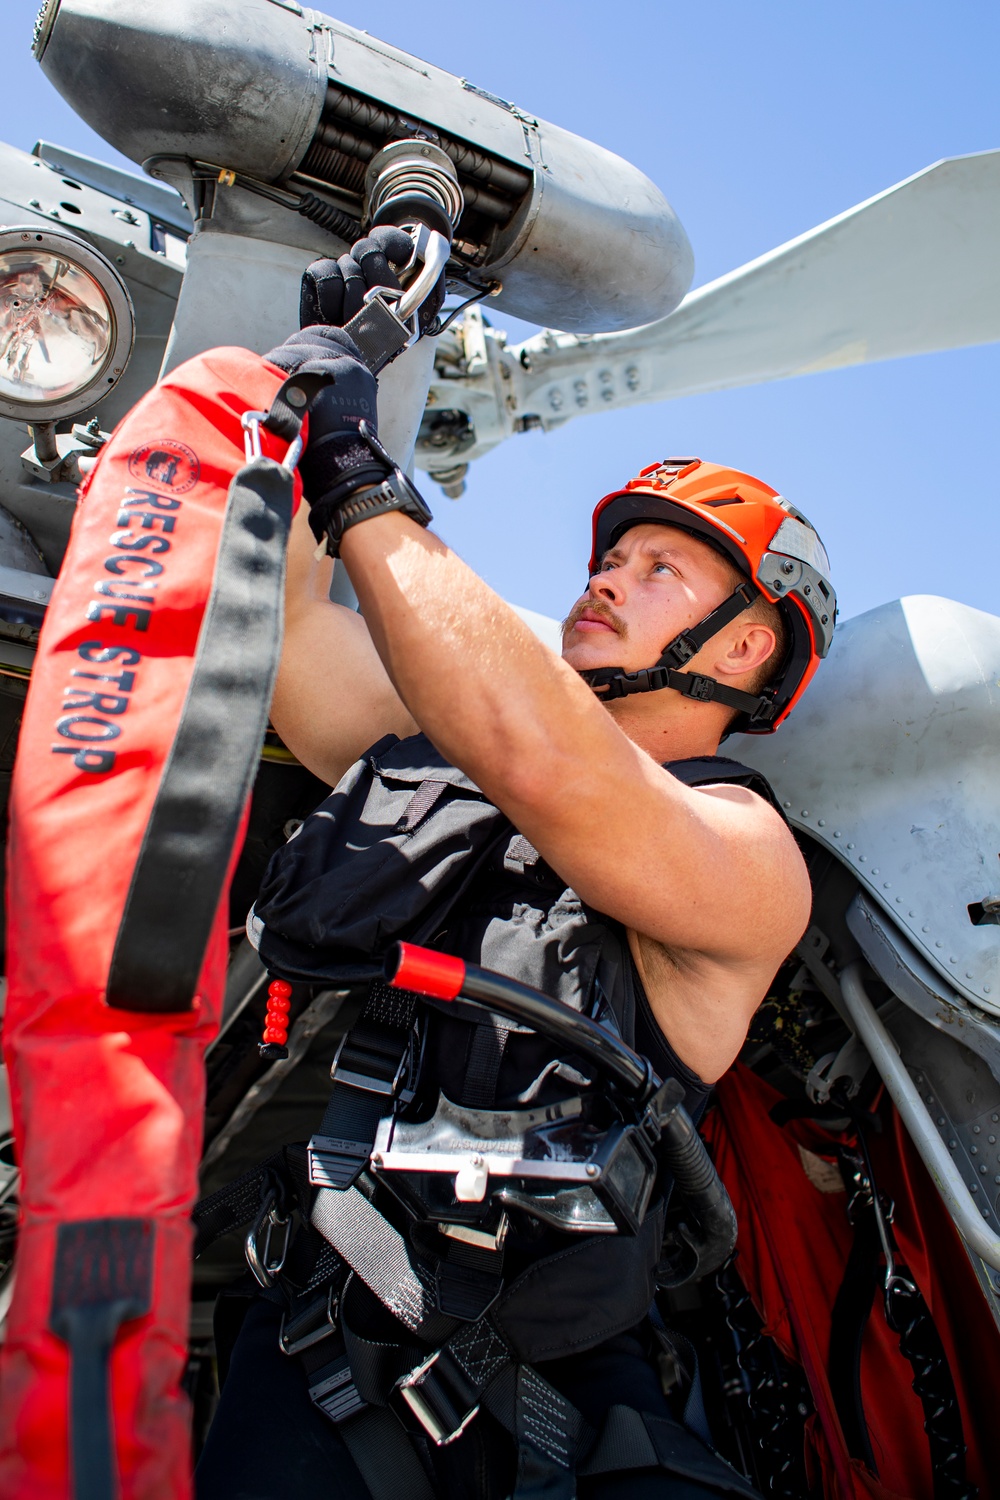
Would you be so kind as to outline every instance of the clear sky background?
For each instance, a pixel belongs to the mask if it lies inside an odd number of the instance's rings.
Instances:
[[[634,0],[507,0],[501,5],[423,5],[401,0],[339,0],[332,13],[630,158],[666,192],[689,233],[696,255],[695,285],[711,280],[940,159],[1000,146],[997,100],[1000,10],[995,0],[845,0],[669,3]],[[512,602],[558,616],[581,590],[589,544],[589,514],[595,500],[646,464],[671,452],[698,454],[757,472],[813,519],[828,543],[844,616],[906,593],[939,593],[997,613],[1000,349],[995,344],[580,418],[556,433],[519,435],[473,466],[467,494],[456,504],[427,483],[440,533]],[[28,150],[38,137],[129,166],[78,120],[49,85],[29,54],[35,0],[5,0],[0,138]]]

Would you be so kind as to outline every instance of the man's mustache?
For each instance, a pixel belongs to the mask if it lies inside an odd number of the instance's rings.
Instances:
[[[585,599],[578,601],[562,624],[562,631],[564,635],[573,628],[585,612],[594,615],[607,622],[623,641],[627,638],[627,625],[604,601]]]

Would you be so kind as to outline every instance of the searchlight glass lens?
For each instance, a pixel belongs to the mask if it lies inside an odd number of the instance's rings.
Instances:
[[[85,270],[68,259],[40,247],[0,251],[0,396],[20,403],[50,405],[88,387],[107,360],[116,333],[111,306],[99,283]]]

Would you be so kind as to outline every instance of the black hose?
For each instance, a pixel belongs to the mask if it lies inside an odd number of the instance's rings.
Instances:
[[[643,1102],[658,1082],[647,1061],[595,1022],[536,989],[475,965],[467,965],[459,996],[525,1025],[590,1062],[610,1077],[632,1099]],[[395,943],[386,954],[384,972],[387,982],[393,982],[404,960],[404,946]]]

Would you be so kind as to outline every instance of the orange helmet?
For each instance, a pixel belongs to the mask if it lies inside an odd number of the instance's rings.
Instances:
[[[605,699],[669,687],[703,701],[720,701],[740,711],[731,729],[754,733],[771,733],[794,707],[830,646],[836,617],[836,599],[829,575],[829,560],[820,538],[807,519],[765,483],[741,471],[695,459],[670,458],[647,467],[624,487],[601,500],[594,511],[591,575],[599,569],[601,559],[627,529],[638,524],[657,523],[678,526],[716,547],[747,577],[717,609],[669,643],[653,668],[631,674],[615,668],[583,672],[584,679]],[[714,635],[761,595],[779,607],[789,628],[790,646],[771,683],[757,696],[724,685],[711,678],[679,670]]]

